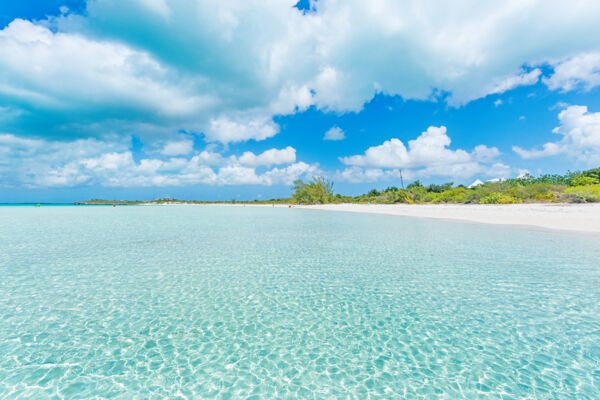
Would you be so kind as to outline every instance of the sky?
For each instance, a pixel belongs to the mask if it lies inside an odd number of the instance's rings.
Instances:
[[[218,2],[199,0],[26,0],[0,3],[0,202],[71,202],[93,198],[142,200],[166,196],[197,200],[265,199],[289,196],[293,180],[324,176],[334,181],[335,192],[352,195],[409,182],[469,184],[475,180],[516,177],[525,174],[558,173],[600,167],[600,23],[600,1],[510,0],[502,2],[461,1],[331,0],[235,0]]]

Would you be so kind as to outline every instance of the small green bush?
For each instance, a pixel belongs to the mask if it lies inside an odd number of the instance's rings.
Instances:
[[[521,203],[520,199],[501,193],[497,192],[493,192],[482,198],[479,201],[480,204],[508,204]]]
[[[507,188],[505,193],[522,201],[527,202],[549,202],[556,201],[560,194],[560,192],[567,187],[563,185],[556,185],[545,183],[536,183],[528,185],[515,185]]]
[[[451,188],[441,193],[433,195],[431,201],[433,203],[464,203],[471,202],[469,195],[470,190],[464,187],[454,187],[456,188]]]
[[[573,186],[568,188],[563,192],[563,196],[568,200],[572,202],[582,203],[585,202],[600,202],[600,184],[594,184],[596,185]]]
[[[315,203],[322,204],[330,203],[335,201],[335,197],[333,191],[333,182],[323,177],[313,177],[313,180],[309,183],[305,183],[299,179],[294,182],[292,197],[292,201],[297,204],[311,204]]]
[[[574,186],[583,186],[592,185],[600,183],[595,177],[590,176],[580,175],[575,178],[571,181],[571,185]]]

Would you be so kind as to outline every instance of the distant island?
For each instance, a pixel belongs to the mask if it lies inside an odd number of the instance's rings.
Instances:
[[[152,200],[117,200],[95,199],[75,202],[74,205],[105,205],[109,206],[116,205],[122,206],[129,205],[160,205],[183,204],[238,204],[236,203],[245,204],[287,204],[291,203],[291,199],[287,198],[279,199],[262,200],[242,201],[230,200],[232,201],[211,201],[189,200],[185,200],[169,198],[160,198]]]
[[[346,196],[334,193],[333,182],[323,177],[315,177],[308,183],[298,180],[294,182],[291,197],[265,200],[240,201],[236,200],[226,201],[205,201],[162,198],[151,200],[138,200],[134,201],[94,199],[74,203],[78,205],[108,205],[217,204],[332,204],[338,203],[365,204],[393,204],[397,203],[410,204],[505,204],[528,203],[587,203],[600,202],[600,168],[584,171],[572,172],[562,175],[551,175],[547,174],[536,177],[528,174],[517,178],[484,182],[476,181],[469,186],[459,185],[455,186],[452,182],[424,186],[418,180],[400,188],[392,186],[380,191],[375,189],[359,196]]]

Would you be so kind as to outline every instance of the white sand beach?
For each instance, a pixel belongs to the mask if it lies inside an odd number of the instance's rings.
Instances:
[[[379,204],[334,204],[293,206],[297,208],[320,210],[369,213],[403,216],[453,220],[492,224],[529,226],[548,229],[594,233],[600,234],[600,203],[594,204],[521,204],[499,205],[465,205],[459,204],[412,205],[402,204],[385,205]]]

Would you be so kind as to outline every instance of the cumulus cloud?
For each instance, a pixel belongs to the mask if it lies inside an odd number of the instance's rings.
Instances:
[[[543,79],[544,83],[552,90],[570,91],[579,88],[588,91],[595,87],[600,85],[600,52],[595,52],[584,53],[574,56],[556,61],[551,64],[554,69],[553,74],[548,78]]]
[[[270,149],[258,155],[248,151],[239,156],[233,155],[226,157],[219,153],[204,150],[190,157],[170,156],[163,158],[146,158],[136,161],[126,143],[118,144],[91,139],[80,139],[66,142],[50,141],[43,139],[22,138],[11,134],[0,134],[0,184],[5,187],[22,185],[30,187],[68,187],[80,185],[96,185],[118,187],[164,186],[175,186],[201,184],[214,185],[260,185],[291,184],[294,180],[307,175],[314,175],[319,171],[316,165],[296,161],[295,149],[291,147],[280,149]],[[269,169],[275,163],[282,166]],[[263,172],[258,173],[257,168],[262,168]]]
[[[173,156],[182,155],[186,155],[192,152],[194,143],[193,140],[187,139],[189,140],[174,141],[170,141],[165,144],[161,151],[162,155]]]
[[[206,136],[209,140],[217,140],[226,143],[246,141],[252,139],[259,141],[269,138],[275,135],[279,132],[279,126],[272,121],[269,117],[262,117],[249,119],[233,120],[228,117],[222,116],[211,120],[205,132]]]
[[[513,150],[524,159],[532,159],[563,154],[580,162],[589,165],[596,165],[600,163],[600,112],[589,112],[587,106],[573,105],[561,111],[558,115],[560,125],[552,130],[554,133],[562,136],[561,140],[554,142],[550,142],[543,144],[541,149],[537,149],[525,150],[517,146],[513,146]]]
[[[544,144],[541,149],[536,149],[526,150],[521,148],[517,146],[513,146],[513,150],[523,159],[532,159],[539,158],[556,155],[562,153],[563,149],[556,143],[549,142]]]
[[[490,94],[500,94],[513,89],[520,86],[528,86],[537,83],[541,74],[541,70],[537,68],[531,71],[527,72],[523,71],[515,75],[510,76],[503,79],[493,85],[489,90],[484,93],[485,95]]]
[[[399,169],[386,170],[379,168],[369,168],[365,169],[360,167],[354,166],[337,172],[334,177],[339,180],[354,183],[385,181],[400,179],[401,175],[403,179],[413,179],[414,175],[412,171],[408,171],[403,174]]]
[[[452,165],[444,167],[440,166],[434,166],[417,169],[409,169],[405,170],[395,169],[371,168],[363,168],[356,166],[348,167],[341,171],[337,171],[335,175],[335,179],[352,183],[375,182],[381,181],[386,182],[392,181],[397,182],[434,177],[438,177],[461,180],[469,178],[475,175],[482,176],[500,178],[506,178],[515,175],[516,170],[507,165],[500,162],[489,165],[472,162],[467,163]]]
[[[501,153],[499,151],[496,147],[489,147],[485,145],[477,145],[474,149],[470,155],[477,161],[485,162],[489,162],[499,157]]]
[[[89,180],[89,176],[68,165],[68,161],[75,159],[84,159],[98,157],[104,154],[126,150],[128,144],[123,141],[101,141],[93,138],[68,141],[52,141],[36,138],[27,138],[9,134],[0,134],[0,184],[4,186],[35,185],[38,177],[46,171],[49,166],[56,166],[55,172],[46,176],[46,180],[50,186],[61,186],[67,183],[74,185],[84,183]]]
[[[229,165],[220,169],[216,178],[217,184],[226,185],[246,185],[250,184],[263,185],[284,184],[289,185],[302,176],[307,175],[313,175],[317,173],[318,169],[316,165],[310,165],[303,162],[299,162],[290,165],[284,168],[274,168],[261,174],[257,174],[255,169],[239,165]]]
[[[336,126],[332,126],[324,135],[323,140],[336,141],[344,140],[346,138],[345,135],[344,131],[340,128]]]
[[[289,185],[302,176],[306,176],[309,178],[323,173],[316,164],[309,164],[302,162],[297,162],[283,168],[274,168],[265,172],[262,176],[269,185],[277,182],[284,183]]]
[[[368,148],[363,155],[356,155],[340,158],[341,162],[348,165],[381,167],[390,168],[412,168],[441,163],[445,164],[462,163],[467,162],[471,160],[471,155],[463,150],[452,150],[447,147],[451,141],[447,135],[445,126],[437,127],[431,126],[417,138],[408,142],[408,150],[401,140],[393,138],[385,142],[381,145]]]
[[[68,131],[71,136],[101,135],[108,131],[127,136],[133,126],[140,135],[166,136],[181,129],[205,134],[207,140],[226,143],[268,139],[280,131],[272,116],[291,114],[314,106],[322,110],[345,112],[358,110],[377,93],[427,100],[437,93],[448,93],[447,102],[458,106],[477,98],[537,82],[541,72],[537,66],[563,59],[554,66],[555,73],[546,83],[551,87],[568,88],[580,81],[589,87],[598,84],[593,53],[598,51],[600,2],[576,1],[578,13],[573,13],[573,4],[562,1],[509,1],[490,3],[468,0],[459,4],[379,0],[373,3],[356,0],[319,0],[309,14],[294,8],[295,0],[254,0],[221,2],[174,0],[98,0],[88,3],[84,14],[69,13],[34,23],[17,19],[0,32],[0,101],[23,114],[16,117],[21,133],[32,134],[31,126],[45,126],[49,136]]]
[[[284,149],[270,149],[258,155],[248,151],[242,154],[237,160],[240,164],[253,167],[262,166],[270,166],[276,164],[286,164],[296,162],[296,151],[293,147],[289,146]]]
[[[442,126],[438,127],[431,126],[416,139],[408,141],[408,147],[399,139],[393,138],[380,145],[368,148],[364,154],[339,158],[341,162],[352,167],[337,174],[341,178],[353,182],[363,180],[370,181],[383,178],[387,179],[399,176],[402,169],[406,177],[423,177],[436,176],[460,178],[466,178],[477,174],[490,175],[507,175],[510,171],[510,167],[495,161],[500,155],[498,148],[478,145],[470,152],[460,149],[454,150],[449,148],[451,141],[450,137],[446,134],[446,127]]]
[[[6,99],[60,112],[65,112],[72,109],[100,106],[106,117],[117,117],[122,111],[121,107],[128,109],[145,109],[169,117],[185,115],[207,106],[213,101],[209,96],[194,92],[181,82],[169,80],[170,71],[145,51],[137,50],[115,41],[97,41],[76,33],[53,32],[48,28],[24,20],[16,19],[0,32],[0,53],[4,54],[0,61],[0,94]]]

